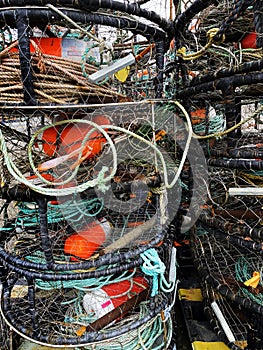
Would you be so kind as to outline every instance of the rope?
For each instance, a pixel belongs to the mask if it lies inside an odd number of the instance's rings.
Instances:
[[[94,217],[100,213],[103,208],[103,202],[96,198],[91,199],[75,201],[75,199],[59,204],[54,204],[48,203],[47,208],[48,208],[47,213],[48,224],[57,223],[62,221],[69,220],[77,225],[77,223],[82,221],[84,218]],[[37,203],[34,208],[30,208],[27,202],[20,202],[18,205],[19,211],[15,223],[13,223],[13,226],[31,227],[40,224],[38,208]],[[77,215],[76,219],[73,218]],[[29,204],[34,204],[32,202]]]
[[[245,172],[241,172],[240,175],[243,178],[250,184],[255,187],[263,187],[262,178],[262,176],[250,174]],[[256,183],[253,181],[251,180],[253,180],[257,181],[258,179],[258,183]]]
[[[54,196],[55,195],[68,195],[86,190],[88,188],[93,187],[98,185],[102,186],[102,190],[105,190],[104,184],[111,179],[115,175],[117,167],[117,155],[115,147],[112,140],[102,127],[90,121],[84,120],[74,119],[70,122],[85,123],[92,126],[100,131],[105,137],[108,142],[110,147],[112,151],[113,159],[113,163],[111,172],[108,176],[104,177],[104,175],[108,169],[104,166],[100,171],[98,177],[94,179],[77,186],[60,189],[43,188],[43,187],[35,185],[25,177],[14,163],[8,153],[7,146],[2,132],[0,129],[0,148],[5,160],[6,166],[11,175],[17,180],[30,188],[35,191],[42,194]],[[39,178],[42,182],[51,185],[55,184],[44,179],[39,172],[35,166],[32,159],[32,149],[34,145],[36,137],[42,132],[51,126],[46,126],[35,133],[31,139],[28,146],[28,155],[30,164],[34,172]],[[61,185],[65,184],[72,180],[75,176],[78,170],[79,164],[74,170],[69,178],[57,184]],[[89,136],[94,129],[92,129],[86,136],[83,141],[83,146]],[[53,124],[56,125],[62,125],[69,122],[66,120]],[[79,157],[79,159],[81,155],[81,151]]]
[[[98,64],[93,56],[88,57],[88,59],[87,60],[87,56],[90,50],[99,46],[99,44],[95,43],[91,45],[92,46],[86,48],[82,56],[82,62],[81,66],[84,77],[87,78],[90,76],[87,74],[85,65],[87,62],[88,60],[88,63],[95,66],[99,66],[99,62]]]
[[[223,36],[225,32],[229,29],[234,22],[235,21],[240,17],[247,7],[251,5],[252,4],[252,0],[236,0],[234,6],[228,18],[225,19],[218,30],[217,34],[216,32],[217,40],[220,40]]]
[[[156,145],[137,134],[134,133],[124,128],[112,125],[100,126],[90,121],[79,119],[74,119],[69,122],[74,123],[85,123],[94,127],[93,129],[89,131],[82,142],[82,146],[85,144],[90,134],[96,129],[105,137],[112,152],[113,162],[112,168],[110,173],[107,177],[105,174],[108,170],[107,167],[103,167],[96,178],[76,186],[65,188],[46,188],[34,184],[25,177],[14,163],[8,153],[7,146],[2,132],[0,129],[0,149],[3,154],[7,169],[14,178],[35,191],[44,195],[68,195],[80,192],[92,187],[99,186],[104,192],[106,189],[106,183],[114,177],[117,167],[117,152],[113,142],[105,129],[118,131],[133,137],[143,142],[152,148],[160,158],[164,177],[164,184],[166,188],[172,188],[178,181],[186,159],[190,145],[193,132],[190,117],[182,105],[177,101],[173,102],[183,113],[186,118],[188,129],[188,135],[184,151],[182,156],[181,161],[173,180],[169,183],[168,178],[168,173],[164,157]],[[28,146],[28,154],[29,162],[33,171],[44,184],[49,185],[64,185],[74,179],[79,169],[79,165],[75,168],[70,176],[65,180],[57,183],[51,182],[43,178],[34,164],[32,157],[32,151],[38,135],[51,127],[51,124],[38,130],[32,137]],[[52,124],[52,126],[56,126],[62,125],[68,123],[68,119]],[[80,159],[81,155],[80,151],[78,158]]]
[[[115,274],[91,278],[65,281],[47,281],[40,279],[36,279],[35,283],[38,288],[44,290],[50,291],[51,290],[65,288],[73,288],[82,291],[89,291],[101,289],[102,287],[112,283],[118,283],[127,280],[131,281],[136,272],[136,268],[132,269],[134,270],[129,270],[122,272],[117,278]],[[36,263],[40,263],[42,264],[46,262],[43,256],[43,253],[39,251],[35,253],[35,255],[30,256],[26,256],[26,259],[32,262]],[[115,264],[113,265],[108,265],[107,267],[103,266],[97,268],[98,271],[103,270],[106,268],[118,266]]]
[[[205,121],[202,122],[192,126],[195,133],[201,134],[202,132],[203,134],[207,133],[205,132],[214,134],[223,132],[225,130],[226,126],[226,121],[222,114],[217,114],[216,116],[208,120],[208,131],[207,129],[207,125]],[[198,136],[202,136],[204,135],[200,135]]]
[[[178,56],[184,60],[192,60],[200,58],[201,56],[205,54],[212,45],[213,44],[217,44],[217,45],[223,42],[225,39],[224,34],[219,40],[215,40],[214,38],[216,35],[219,29],[217,28],[211,28],[207,33],[208,42],[207,43],[203,48],[198,51],[194,53],[186,53],[186,49],[187,48],[183,47],[177,50],[177,56]]]
[[[157,252],[154,248],[151,248],[140,254],[141,257],[144,261],[143,265],[141,266],[141,270],[147,275],[152,277],[153,281],[151,294],[152,298],[158,294],[159,286],[159,281],[158,277],[160,276],[160,284],[162,291],[165,291],[166,293],[171,292],[174,288],[176,284],[175,280],[170,283],[167,282],[164,276],[164,271],[165,273],[166,268],[165,264],[161,261]]]
[[[260,106],[258,109],[249,116],[238,123],[236,124],[232,127],[224,131],[223,131],[208,135],[204,135],[204,136],[193,134],[193,137],[197,139],[206,139],[214,137],[221,137],[235,130],[247,122],[251,119],[258,117],[257,114],[258,114],[263,111],[263,106]]]
[[[144,261],[143,265],[141,267],[142,271],[147,275],[152,277],[153,278],[153,282],[151,295],[152,297],[157,295],[158,293],[158,284],[159,286],[158,280],[158,276],[164,274],[166,268],[165,265],[160,259],[157,252],[154,248],[152,248],[148,250],[140,254],[140,255]]]
[[[80,31],[86,35],[91,39],[100,43],[104,39],[100,39],[93,35],[91,33],[84,29],[75,22],[69,17],[66,15],[61,11],[57,8],[51,4],[48,4],[45,6],[51,9],[62,17],[76,28],[80,30]]]
[[[124,350],[139,349],[138,347],[144,342],[145,349],[158,350],[162,350],[168,346],[172,340],[173,328],[171,316],[164,323],[160,314],[158,314],[145,323],[137,329],[130,331],[128,328],[125,337],[121,335],[110,339],[94,343],[90,342],[85,344],[81,344],[81,349],[84,345],[86,350],[98,350],[102,349],[109,350]],[[54,348],[61,348],[61,345],[49,344],[31,338],[27,335],[23,333],[7,320],[3,312],[1,298],[2,293],[0,293],[0,313],[7,325],[23,338],[30,342],[33,342],[42,346],[48,346]],[[129,317],[129,319],[135,322],[149,313],[148,303],[140,303],[140,313]],[[158,339],[163,339],[164,329],[168,331],[165,340],[159,342]],[[76,345],[68,344],[66,348],[74,348],[75,350],[79,350]],[[115,327],[119,327],[122,323],[120,320]],[[110,329],[114,328],[113,324]],[[124,321],[126,322],[126,317]]]
[[[67,59],[41,53],[41,57],[35,53],[31,53],[31,63],[33,71],[34,81],[33,83],[37,98],[42,103],[55,103],[60,105],[69,103],[76,104],[80,101],[83,102],[94,96],[94,101],[103,101],[108,100],[113,101],[114,99],[125,98],[125,96],[113,90],[107,85],[99,85],[91,83],[83,76],[83,69],[87,75],[96,72],[96,68],[90,64],[77,62]],[[0,76],[2,83],[1,90],[1,100],[5,101],[10,101],[14,99],[18,102],[23,102],[23,91],[21,81],[21,76],[19,59],[17,53],[12,53],[12,56],[2,57],[1,55],[5,50],[0,53],[1,61],[1,67]],[[46,75],[39,72],[46,66]],[[42,50],[34,43],[39,52]]]

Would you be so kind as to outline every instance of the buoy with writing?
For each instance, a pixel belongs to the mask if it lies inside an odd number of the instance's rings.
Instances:
[[[83,299],[83,306],[87,314],[93,313],[96,319],[100,318],[109,312],[120,306],[139,293],[148,288],[148,282],[144,277],[140,276],[136,276],[128,280],[126,280],[115,283],[110,284],[96,290],[87,292]]]

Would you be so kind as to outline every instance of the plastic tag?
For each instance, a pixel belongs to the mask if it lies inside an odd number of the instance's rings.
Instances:
[[[243,283],[247,286],[250,286],[254,288],[256,288],[258,286],[260,279],[260,272],[254,271],[253,273],[253,277]]]
[[[176,254],[177,250],[174,246],[172,249],[170,261],[169,278],[169,282],[171,283],[175,282],[176,276]]]

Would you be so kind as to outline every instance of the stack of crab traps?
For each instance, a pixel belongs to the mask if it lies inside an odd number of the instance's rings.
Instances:
[[[78,5],[70,1],[56,3],[11,1],[7,8],[4,2],[0,3],[1,49],[0,123],[1,171],[1,227],[0,232],[1,324],[0,349],[28,349],[35,344],[39,347],[102,349],[166,349],[175,347],[175,329],[173,309],[176,293],[176,251],[173,237],[176,225],[182,218],[177,212],[189,184],[180,177],[182,170],[188,173],[189,169],[184,165],[190,140],[183,116],[186,112],[179,103],[168,103],[163,98],[163,79],[164,53],[173,31],[169,22],[155,14],[137,6],[113,1],[98,5],[98,1],[88,1]]]

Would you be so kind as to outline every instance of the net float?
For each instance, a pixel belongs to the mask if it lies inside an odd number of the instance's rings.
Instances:
[[[82,145],[83,140],[87,134],[92,128],[93,130],[93,126],[88,124],[83,123],[80,123],[76,124],[68,125],[61,133],[61,142],[60,151],[61,151],[68,154],[80,148]],[[93,118],[92,121],[98,125],[110,125],[109,119],[106,117],[102,115],[98,115]],[[89,135],[89,139],[94,139],[99,135],[103,135],[97,130],[96,130]]]
[[[44,150],[47,155],[54,155],[58,150],[63,155],[47,161],[38,166],[38,171],[46,171],[55,167],[73,158],[79,158],[69,167],[73,169],[84,161],[84,160],[92,158],[101,152],[106,140],[104,136],[97,130],[93,131],[89,136],[89,138],[83,146],[83,140],[87,134],[94,126],[79,123],[78,125],[68,125],[61,133],[59,137],[59,143],[58,140],[58,136],[52,128],[51,128],[50,134],[46,135],[44,145],[46,145]],[[95,116],[93,122],[99,125],[109,125],[110,123],[107,117],[103,116]]]
[[[242,40],[241,41],[241,45],[242,49],[249,49],[249,48],[253,49],[257,49],[256,41],[257,37],[257,33],[256,32],[253,32],[246,34]]]
[[[78,258],[87,259],[91,257],[98,249],[100,247],[104,244],[111,231],[111,227],[108,221],[94,221],[88,225],[82,230],[73,234],[66,239],[64,246],[64,253],[67,254],[72,255],[71,258],[72,261],[78,261]]]
[[[58,147],[59,136],[59,132],[57,127],[50,127],[43,132],[42,137],[42,146],[43,150],[46,155],[51,157],[55,155],[57,151]]]

